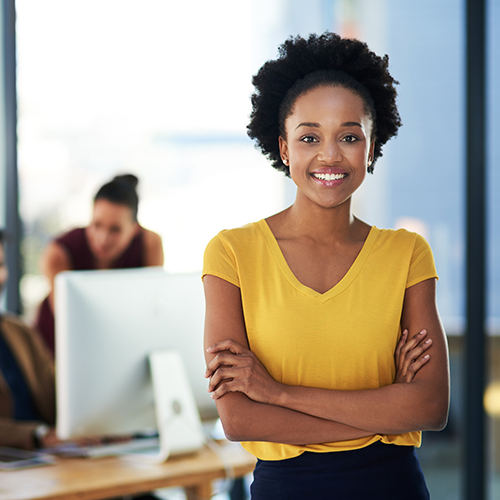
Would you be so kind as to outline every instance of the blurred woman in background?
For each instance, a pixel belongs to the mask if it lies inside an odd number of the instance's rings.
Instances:
[[[55,277],[59,272],[67,270],[88,270],[132,268],[150,266],[162,266],[164,262],[162,242],[159,235],[140,226],[137,219],[139,201],[137,191],[138,178],[130,174],[117,176],[100,188],[94,198],[92,219],[88,226],[71,230],[54,239],[47,247],[41,258],[41,270],[50,282],[51,290],[48,296],[41,304],[36,319],[36,326],[53,355],[55,354],[54,321],[54,303],[53,294]]]

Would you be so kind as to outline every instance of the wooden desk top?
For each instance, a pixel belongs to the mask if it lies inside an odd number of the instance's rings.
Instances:
[[[184,457],[170,458],[165,464],[153,465],[124,461],[117,457],[89,459],[76,459],[70,458],[58,459],[58,464],[15,471],[0,471],[0,500],[95,500],[138,493],[171,486],[195,487],[225,476],[224,466],[221,461],[209,448],[205,447],[198,453]],[[240,477],[252,471],[257,460],[237,443],[224,442],[220,452],[226,463],[231,464],[235,477]]]

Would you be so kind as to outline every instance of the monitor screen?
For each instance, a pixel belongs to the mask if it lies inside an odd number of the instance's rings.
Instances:
[[[161,268],[141,268],[139,269],[91,271],[67,271],[57,275],[55,283],[57,416],[57,435],[63,439],[81,436],[125,434],[150,430],[156,427],[153,395],[148,356],[155,351],[170,349],[178,351],[181,355],[201,417],[217,416],[215,405],[207,391],[207,381],[203,376],[205,365],[203,348],[204,306],[203,288],[200,273],[186,274],[168,274]]]

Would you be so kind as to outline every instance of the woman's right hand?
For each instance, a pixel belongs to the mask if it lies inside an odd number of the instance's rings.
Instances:
[[[406,328],[402,334],[397,346],[395,353],[395,358],[396,372],[395,383],[410,383],[414,378],[417,372],[428,362],[430,358],[429,354],[424,354],[432,344],[432,339],[424,340],[427,334],[425,329],[409,339],[409,333]]]
[[[208,365],[204,376],[210,380],[208,389],[213,399],[219,399],[225,394],[231,392],[240,392],[245,394],[254,401],[267,404],[275,404],[281,393],[281,384],[272,378],[264,366],[253,352],[238,342],[230,339],[211,345],[206,351],[216,355]]]

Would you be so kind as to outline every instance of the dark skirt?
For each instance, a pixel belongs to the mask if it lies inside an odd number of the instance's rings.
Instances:
[[[321,453],[304,452],[301,456],[279,461],[268,461],[258,460],[254,472],[254,480],[251,486],[251,499],[256,500],[303,500],[307,499],[320,500],[426,500],[430,499],[418,458],[414,447],[390,445],[377,442],[367,447],[357,450],[337,452]]]

